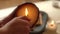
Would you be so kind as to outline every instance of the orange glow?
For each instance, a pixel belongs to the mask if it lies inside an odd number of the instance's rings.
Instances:
[[[25,12],[26,17],[28,14],[28,9],[26,7]]]

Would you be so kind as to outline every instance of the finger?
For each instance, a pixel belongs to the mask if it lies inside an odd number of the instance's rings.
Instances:
[[[21,24],[25,23],[23,24],[29,24],[29,26],[30,26],[29,22],[30,24],[30,20],[25,16],[20,16],[22,17],[16,17],[17,22],[24,22]]]
[[[31,20],[27,17],[25,16],[21,16],[16,18],[25,20],[29,21]]]
[[[4,19],[2,20],[4,25],[8,22],[15,17],[15,11],[14,11]]]
[[[7,31],[7,32],[12,34],[12,32],[18,34],[16,33],[24,34],[28,34],[30,30],[29,24],[27,23],[30,23],[26,20],[24,20],[15,18],[13,19],[8,23],[6,23],[8,24],[1,28],[5,31]]]
[[[15,17],[15,18],[8,22],[5,26],[10,27],[19,26],[23,25],[21,26],[30,26],[29,21],[21,19],[20,19],[17,17]]]
[[[26,27],[26,26],[30,27],[29,22],[29,21],[16,18],[13,19],[2,27],[2,29],[7,30],[8,29],[12,29],[17,28],[17,29],[22,27]]]
[[[20,19],[19,20],[19,24],[26,26],[24,25],[29,26],[31,25],[29,24],[30,22],[26,20]]]
[[[0,24],[1,23],[4,21],[0,20]]]
[[[23,19],[18,19],[21,17],[17,17],[13,19],[9,22],[13,23],[12,22],[15,24],[25,25],[26,27],[26,25],[30,26],[29,22],[30,23],[31,22]]]

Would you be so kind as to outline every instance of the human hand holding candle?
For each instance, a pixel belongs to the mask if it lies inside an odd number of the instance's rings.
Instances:
[[[21,16],[14,18],[6,24],[0,29],[0,34],[19,34],[17,33],[22,34],[29,34],[30,28],[30,23],[29,25],[30,20],[27,18],[28,12],[27,14],[28,11],[26,7],[25,16],[22,16],[21,18]],[[1,31],[2,31],[2,32],[1,33]]]
[[[26,17],[21,16],[23,17],[18,17],[14,18],[2,27],[0,29],[0,34],[19,34],[17,33],[22,34],[29,34],[30,30],[30,28],[29,19]]]

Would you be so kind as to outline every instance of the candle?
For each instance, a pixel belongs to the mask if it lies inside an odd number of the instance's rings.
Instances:
[[[50,24],[50,28],[54,29],[56,26],[53,20]]]
[[[23,4],[18,6],[15,11],[16,11],[16,15],[17,17],[22,16],[26,16],[29,20],[30,18],[30,23],[28,23],[32,26],[31,27],[35,24],[36,24],[36,23],[38,20],[39,14],[39,10],[34,4],[30,3],[25,3]]]
[[[57,28],[56,24],[54,20],[50,21],[48,21],[45,32],[42,34],[56,34],[56,28]]]
[[[55,31],[56,29],[56,24],[54,20],[52,20],[51,23],[48,23],[47,26],[48,29],[53,30]]]

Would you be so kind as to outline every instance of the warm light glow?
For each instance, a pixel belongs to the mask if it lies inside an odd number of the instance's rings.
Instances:
[[[28,14],[28,9],[26,7],[25,12],[26,17]]]
[[[54,24],[54,20],[52,20],[51,24]]]

